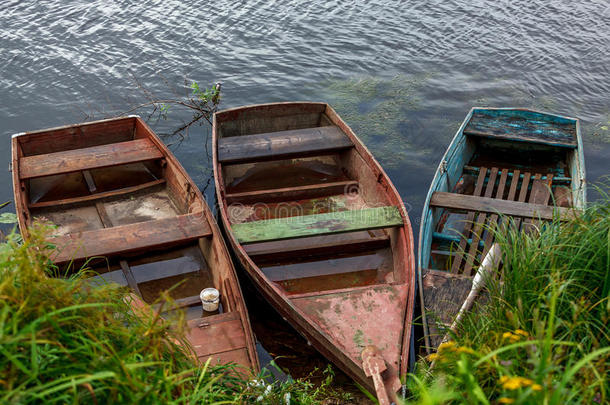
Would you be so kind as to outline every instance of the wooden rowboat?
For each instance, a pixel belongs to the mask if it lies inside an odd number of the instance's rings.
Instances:
[[[12,159],[14,192],[20,229],[24,237],[28,238],[28,227],[36,220],[49,220],[57,226],[48,240],[58,248],[52,259],[57,265],[79,267],[84,263],[100,274],[96,278],[128,286],[148,304],[156,302],[162,292],[172,288],[170,294],[179,310],[185,310],[188,321],[187,335],[198,358],[203,362],[212,357],[214,362],[235,362],[250,369],[259,370],[253,335],[234,268],[218,227],[198,188],[166,146],[139,117],[132,116],[18,134],[12,137]],[[215,313],[203,313],[199,292],[206,287],[214,287],[221,292],[220,310]]]
[[[374,391],[373,377],[363,367],[361,352],[370,344],[380,350],[366,353],[380,353],[387,369],[382,376],[390,397],[401,387],[397,377],[406,375],[411,335],[415,280],[412,229],[400,197],[387,176],[371,154],[330,106],[324,103],[274,103],[229,109],[215,114],[213,124],[214,164],[217,194],[221,217],[234,251],[249,275],[269,302],[319,351],[367,389]]]
[[[433,179],[423,210],[419,241],[418,273],[426,346],[430,352],[438,346],[472,287],[472,278],[477,268],[490,250],[494,241],[493,228],[501,221],[507,221],[512,217],[514,225],[527,232],[540,225],[541,221],[553,219],[554,215],[569,216],[572,208],[582,208],[586,202],[584,160],[578,120],[524,109],[484,108],[473,108],[465,119],[446,152]]]

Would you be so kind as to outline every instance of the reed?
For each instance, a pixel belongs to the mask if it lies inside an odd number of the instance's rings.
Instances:
[[[599,191],[604,197],[572,221],[565,223],[555,221],[543,227],[539,233],[525,234],[512,230],[497,232],[496,241],[501,244],[503,265],[499,273],[488,279],[486,293],[473,310],[464,317],[451,341],[442,345],[437,353],[430,356],[435,360],[435,368],[429,371],[426,360],[419,363],[419,372],[409,380],[413,395],[409,403],[432,404],[456,403],[483,404],[533,404],[608,403],[608,391],[610,348],[610,332],[608,326],[610,318],[610,200],[606,188]]]

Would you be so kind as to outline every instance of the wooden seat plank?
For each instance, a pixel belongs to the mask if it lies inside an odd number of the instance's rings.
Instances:
[[[484,229],[487,217],[487,213],[483,212],[478,214],[478,216],[472,232],[472,242],[466,259],[466,263],[464,269],[464,275],[471,275],[473,264],[478,252],[479,242],[481,238],[481,234]],[[495,183],[498,172],[498,167],[493,167],[490,172],[490,175],[485,192],[484,197],[489,198],[491,197],[495,187]],[[501,186],[503,190],[506,179],[506,176],[504,176],[504,181]]]
[[[117,255],[141,250],[154,247],[159,247],[193,240],[211,235],[211,229],[202,213],[192,213],[164,219],[142,222],[127,225],[81,232],[50,238],[49,242],[57,246],[58,252],[56,256],[52,258],[57,264],[73,260],[80,260],[88,257]]]
[[[296,200],[326,196],[348,192],[352,193],[358,191],[358,181],[345,181],[322,183],[302,186],[253,191],[237,193],[230,193],[226,194],[226,199],[228,204],[237,203],[245,203],[266,202],[281,201]]]
[[[475,219],[476,212],[473,210],[467,214],[465,221],[465,226],[461,240],[458,249],[458,254],[455,258],[452,265],[451,272],[454,273],[458,273],[462,263],[466,249],[468,241],[468,235],[470,232],[473,220]],[[484,182],[487,174],[487,167],[481,167],[473,195],[474,196],[480,196],[483,189]],[[431,199],[430,205],[434,205]],[[449,194],[455,194],[453,193],[446,193]]]
[[[316,236],[400,226],[404,224],[400,211],[397,207],[388,206],[386,207],[368,208],[360,210],[352,210],[310,215],[297,216],[278,219],[265,220],[242,223],[232,225],[233,232],[239,242],[243,244],[268,241],[301,238],[311,236]]]
[[[374,255],[370,256],[361,256],[345,257],[332,263],[326,265],[317,261],[306,262],[295,264],[283,264],[261,268],[263,272],[271,281],[277,282],[314,277],[344,274],[360,272],[372,270],[376,273],[380,263],[380,258]]]
[[[256,263],[280,260],[297,257],[304,258],[302,257],[320,256],[328,254],[336,254],[338,251],[342,253],[359,252],[380,249],[389,246],[390,242],[389,236],[385,235],[379,236],[372,236],[349,239],[344,237],[340,240],[330,240],[322,241],[318,240],[306,243],[306,239],[300,239],[303,243],[299,246],[292,246],[282,243],[282,245],[275,244],[266,248],[265,244],[252,244],[243,246],[246,252]],[[330,239],[330,235],[322,238]],[[312,239],[321,239],[315,237]]]
[[[534,112],[525,111],[506,113],[500,110],[494,111],[475,111],[463,131],[465,135],[524,142],[531,142],[577,149],[576,125],[574,120],[552,118],[545,114]]]
[[[524,203],[516,201],[500,200],[493,198],[478,197],[453,193],[435,192],[432,196],[429,205],[452,209],[471,211],[478,211],[490,213],[498,213],[512,216],[530,218],[539,218],[549,220],[554,219],[554,214],[558,214],[561,220],[566,220],[572,217],[573,213],[572,209],[568,208],[537,204]]]
[[[352,147],[353,144],[347,135],[336,126],[317,127],[260,134],[228,137],[220,139],[218,145],[218,160],[222,163],[244,163],[256,161],[279,159],[329,152]]]
[[[113,166],[163,158],[162,152],[148,139],[138,139],[130,141],[116,143],[39,155],[23,157],[19,163],[19,175],[21,179],[26,179],[61,174],[84,170]]]

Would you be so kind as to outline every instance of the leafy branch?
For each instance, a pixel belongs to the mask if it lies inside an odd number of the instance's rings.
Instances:
[[[212,115],[217,111],[221,96],[221,84],[218,83],[209,88],[201,88],[199,84],[195,81],[188,83],[185,78],[185,86],[186,91],[183,96],[174,91],[175,98],[169,97],[158,97],[151,91],[146,88],[137,78],[133,77],[134,81],[145,97],[146,101],[130,108],[118,115],[125,115],[145,109],[152,108],[147,117],[147,121],[151,121],[167,120],[170,108],[174,106],[192,111],[192,119],[179,127],[171,133],[165,135],[172,136],[179,135],[183,139],[187,136],[189,128],[195,124],[201,124],[205,119],[211,126],[212,122]]]

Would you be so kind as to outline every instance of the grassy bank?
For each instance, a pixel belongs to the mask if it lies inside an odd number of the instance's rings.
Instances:
[[[48,276],[56,271],[48,260],[49,247],[43,241],[44,229],[33,229],[31,240],[22,244],[17,234],[10,235],[6,243],[0,244],[0,404],[42,403],[49,404],[58,403],[190,404],[241,403],[286,404],[343,403],[347,398],[329,389],[332,373],[327,372],[327,380],[320,386],[315,387],[305,380],[272,383],[268,373],[264,371],[251,380],[244,379],[230,366],[196,366],[187,351],[179,344],[184,338],[180,328],[169,328],[169,322],[161,322],[154,312],[140,312],[136,316],[125,301],[126,289],[110,285],[91,288],[80,274],[65,280]]]
[[[610,206],[608,195],[603,201],[590,207],[578,219],[565,223],[554,222],[545,227],[540,234],[526,235],[511,231],[497,237],[503,252],[503,266],[499,274],[488,282],[488,300],[465,317],[452,341],[443,344],[439,351],[418,364],[420,369],[410,382],[413,395],[410,403],[427,404],[459,403],[470,404],[604,404],[610,401],[608,389],[610,349]],[[434,361],[434,368],[429,370],[430,361]]]
[[[304,380],[273,383],[265,372],[247,381],[228,366],[196,366],[188,353],[177,342],[184,341],[180,329],[171,329],[152,313],[135,315],[124,300],[127,289],[110,286],[89,287],[79,274],[67,280],[48,276],[55,271],[48,259],[49,248],[43,240],[44,229],[34,229],[31,240],[23,244],[14,233],[0,247],[0,403],[185,403],[337,404],[350,403],[350,399],[330,389],[331,372],[324,384],[316,386]],[[572,222],[550,224],[539,234],[529,236],[512,232],[496,237],[503,250],[503,266],[499,275],[489,281],[486,303],[467,315],[451,342],[444,344],[437,354],[419,362],[417,373],[408,379],[411,395],[407,404],[605,404],[609,399],[608,385],[610,350],[610,212],[610,197],[589,209]],[[434,369],[429,368],[430,360],[434,360]]]

